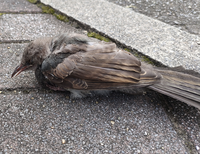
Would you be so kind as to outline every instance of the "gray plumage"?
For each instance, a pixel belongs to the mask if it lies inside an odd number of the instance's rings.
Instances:
[[[40,84],[54,90],[71,91],[74,97],[81,97],[91,91],[99,91],[99,92],[112,90],[129,91],[127,92],[144,88],[148,88],[177,99],[200,109],[200,78],[184,73],[171,70],[156,68],[141,62],[135,57],[131,53],[118,49],[114,43],[107,43],[93,40],[83,35],[77,34],[63,34],[53,38],[46,38],[38,39],[32,42],[25,48],[20,65],[15,70],[11,76],[14,76],[25,70],[34,70],[37,79]]]

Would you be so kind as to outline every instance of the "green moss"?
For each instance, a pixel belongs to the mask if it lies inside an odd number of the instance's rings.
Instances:
[[[69,20],[67,16],[57,13],[55,13],[56,11],[52,8],[49,6],[47,6],[41,3],[38,3],[37,6],[41,8],[43,13],[51,14],[55,16],[57,19],[65,22],[69,22]]]
[[[59,14],[55,13],[52,15],[56,16],[57,19],[65,22],[69,22],[69,20],[66,16]]]
[[[140,57],[143,59],[141,60],[149,64],[153,65],[154,64],[148,57],[144,56]]]
[[[55,10],[47,6],[43,6],[42,9],[44,13],[53,14],[55,13]]]
[[[43,13],[52,14],[56,13],[55,12],[55,10],[48,6],[46,6],[40,3],[40,4],[37,5],[42,9],[42,11]]]
[[[29,2],[34,4],[37,3],[37,0],[28,0]]]
[[[131,50],[127,48],[125,48],[123,49],[129,52],[131,52]]]
[[[101,35],[94,32],[88,32],[87,36],[89,37],[93,37],[98,39],[102,41],[109,42],[111,41],[107,38],[102,36]]]
[[[0,13],[0,16],[4,14],[6,13]]]
[[[133,53],[135,57],[139,58],[140,57],[138,53]]]

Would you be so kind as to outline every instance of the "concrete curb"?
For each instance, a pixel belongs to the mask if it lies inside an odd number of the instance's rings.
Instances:
[[[182,66],[187,69],[191,69],[200,72],[200,63],[199,65],[200,57],[200,45],[197,44],[200,40],[200,37],[180,30],[177,28],[135,12],[127,8],[122,7],[104,0],[65,0],[61,1],[51,0],[42,0],[40,1],[46,5],[49,5],[55,9],[60,11],[68,16],[73,18],[82,23],[88,25],[93,28],[100,32],[129,47],[136,50],[145,55],[150,57],[155,60],[167,66],[171,67]]]

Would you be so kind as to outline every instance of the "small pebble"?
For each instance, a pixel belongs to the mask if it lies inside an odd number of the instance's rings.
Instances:
[[[116,123],[113,121],[111,121],[111,124],[114,125]]]
[[[196,146],[196,149],[199,150],[200,150],[199,146]]]
[[[98,101],[96,101],[96,104],[98,104]]]
[[[62,139],[62,144],[65,144],[66,142],[66,140],[64,139]]]
[[[0,91],[0,95],[2,92],[3,91]]]

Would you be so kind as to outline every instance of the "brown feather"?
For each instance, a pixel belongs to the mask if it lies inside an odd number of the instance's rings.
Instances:
[[[52,69],[49,73],[54,75],[55,78],[62,79],[63,84],[57,85],[69,89],[71,88],[76,89],[85,89],[86,86],[83,87],[75,85],[76,81],[72,81],[78,79],[87,84],[87,89],[110,89],[128,87],[132,85],[130,84],[135,84],[140,83],[141,86],[144,86],[159,82],[159,79],[162,77],[151,67],[143,64],[141,68],[141,62],[137,59],[131,54],[125,51],[117,49],[114,43],[93,42],[86,44],[80,45],[72,44],[66,45],[57,51],[53,51],[52,55],[53,54],[60,54],[75,53],[64,58],[62,62],[58,64],[56,68]],[[73,52],[74,49],[80,52]],[[69,86],[69,77],[71,84]],[[54,80],[48,79],[52,82]],[[66,86],[64,82],[68,83]],[[46,63],[48,61],[45,59]]]

